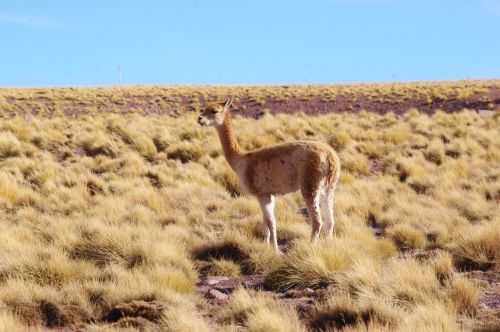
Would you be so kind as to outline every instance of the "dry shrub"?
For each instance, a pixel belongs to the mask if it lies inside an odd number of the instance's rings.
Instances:
[[[92,237],[84,238],[71,246],[69,250],[69,256],[74,259],[78,259],[95,263],[97,266],[102,267],[111,264],[120,264],[129,268],[133,268],[146,263],[147,258],[143,252],[139,249],[127,247],[126,250],[123,243],[119,243],[111,238],[100,238],[94,234]]]
[[[173,140],[171,136],[166,133],[162,131],[162,132],[155,135],[152,139],[157,151],[161,152],[166,150],[169,147]]]
[[[424,304],[434,299],[440,291],[440,285],[433,267],[426,264],[421,264],[418,260],[412,259],[400,259],[391,261],[385,266],[379,283],[384,295],[400,305],[407,307],[411,307],[417,304]]]
[[[113,307],[103,318],[104,321],[110,322],[114,323],[124,319],[131,318],[143,318],[149,321],[158,323],[161,320],[164,308],[164,306],[161,302],[151,301],[143,301],[138,300],[127,303],[121,303]]]
[[[424,305],[418,305],[410,314],[402,315],[401,330],[404,331],[431,331],[454,332],[462,330],[457,322],[457,318],[454,312],[438,302],[435,302]]]
[[[221,184],[232,197],[237,197],[241,195],[241,190],[238,177],[236,175],[232,170],[227,170],[229,169],[225,168],[220,172],[216,174],[215,179],[217,183]]]
[[[313,315],[308,325],[312,331],[320,331],[343,330],[344,328],[355,327],[359,330],[374,326],[384,327],[390,329],[398,325],[398,312],[393,308],[381,302],[360,304],[355,302],[353,299],[347,296],[336,296],[320,306]]]
[[[200,146],[192,144],[188,142],[182,142],[169,146],[166,150],[167,156],[169,159],[178,160],[184,163],[191,162],[189,161],[195,162],[199,160],[203,154],[203,151]]]
[[[455,257],[455,264],[459,270],[472,270],[476,269],[483,270],[487,270],[500,262],[500,223],[498,220],[478,226],[464,228],[460,234],[458,234],[456,240],[449,246]]]
[[[359,144],[356,148],[358,151],[370,159],[380,159],[385,156],[388,152],[390,148],[386,145],[382,143],[374,142],[362,142],[364,143],[359,143]]]
[[[193,252],[193,257],[198,260],[205,261],[222,260],[227,262],[231,262],[239,266],[241,271],[246,274],[254,272],[254,266],[251,262],[249,253],[238,243],[229,240],[227,241],[221,241],[217,243],[203,245],[194,249]],[[232,272],[235,272],[235,266],[231,265]],[[228,267],[227,263],[225,267]]]
[[[179,307],[172,307],[168,308],[162,319],[161,324],[161,328],[164,328],[168,331],[178,331],[187,332],[191,331],[202,332],[209,332],[214,331],[211,326],[211,324],[204,319],[194,308],[186,308],[186,306]]]
[[[288,252],[289,258],[283,261],[279,266],[275,268],[266,276],[265,283],[266,289],[278,291],[285,291],[294,288],[324,288],[335,281],[335,272],[342,271],[348,268],[352,264],[352,259],[344,246],[346,243],[332,242],[324,242],[325,246],[319,247],[311,246],[304,242],[300,242]]]
[[[32,326],[27,326],[21,323],[17,316],[9,312],[2,310],[0,313],[0,331],[19,332],[23,332],[28,330],[33,331],[42,331],[42,327]]]
[[[82,138],[81,145],[87,155],[93,157],[100,155],[111,157],[116,157],[118,148],[113,143],[104,133],[100,132],[88,135]]]
[[[133,146],[143,157],[151,159],[157,154],[156,146],[153,142],[152,138],[134,128],[132,125],[126,125],[121,121],[113,120],[108,123],[108,129],[117,134],[122,138],[124,142]]]
[[[344,130],[335,133],[328,139],[328,143],[337,151],[341,151],[345,149],[352,141],[352,139],[348,132]]]
[[[19,141],[16,136],[9,132],[4,132],[0,133],[0,158],[6,158],[18,156],[21,154],[21,145]]]
[[[207,266],[203,268],[203,274],[209,275],[220,276],[235,277],[239,277],[241,273],[241,266],[233,261],[224,259],[217,259],[209,261]]]
[[[449,253],[445,252],[440,252],[431,262],[431,264],[434,269],[437,278],[443,286],[447,283],[453,278],[454,272],[453,258]]]
[[[19,304],[16,309],[16,314],[22,316],[26,323],[33,325],[43,325],[49,328],[61,328],[75,322],[75,318],[81,318],[79,317],[75,317],[70,313],[66,312],[62,307],[51,302],[42,300],[37,304]]]
[[[8,131],[15,135],[20,141],[26,142],[30,142],[36,130],[36,124],[31,123],[24,119],[20,117],[16,117],[4,122],[1,127],[2,131]],[[0,104],[1,102],[1,96],[0,98]]]
[[[295,246],[291,248],[287,254],[288,257],[270,271],[267,275],[265,281],[265,287],[272,290],[283,291],[294,288],[323,288],[331,284],[335,283],[340,276],[340,272],[348,271],[359,258],[367,255],[375,260],[384,259],[387,255],[391,255],[391,250],[385,247],[384,242],[379,242],[372,237],[362,233],[356,233],[357,238],[353,242],[348,233],[342,237],[338,237],[332,241],[325,240],[321,246],[315,246],[301,240],[296,241]]]
[[[479,289],[470,280],[463,278],[457,278],[452,281],[450,287],[449,294],[449,298],[453,306],[457,311],[458,313],[471,315],[475,314],[478,308],[479,300]]]
[[[410,130],[403,124],[401,124],[387,129],[383,132],[382,139],[384,142],[397,145],[397,144],[401,144],[405,142],[409,139],[410,134]]]
[[[20,206],[35,205],[38,200],[36,193],[32,190],[20,184],[16,181],[15,177],[10,174],[8,174],[0,171],[0,204],[5,203],[8,207],[15,206]]]
[[[391,238],[400,249],[420,249],[425,247],[426,241],[425,234],[424,236],[423,232],[407,224],[396,224],[386,230],[387,236]]]
[[[247,291],[243,289],[239,289],[234,292],[228,305],[222,310],[221,315],[222,321],[227,324],[236,324],[245,327],[248,331],[257,332],[271,331],[282,332],[304,332],[305,328],[299,320],[295,311],[291,308],[267,296],[251,291]]]
[[[434,141],[424,153],[425,158],[430,162],[431,162],[439,166],[443,163],[445,154],[444,151],[442,144],[436,143]]]
[[[367,157],[361,154],[357,153],[349,154],[347,152],[341,156],[342,164],[342,169],[349,173],[352,173],[358,175],[369,175],[370,171],[369,161]]]

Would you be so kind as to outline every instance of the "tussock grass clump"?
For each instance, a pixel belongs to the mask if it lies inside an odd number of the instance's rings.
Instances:
[[[164,132],[160,132],[153,137],[152,140],[156,148],[159,152],[165,151],[170,145],[172,143],[173,139],[170,135]]]
[[[294,288],[311,288],[316,289],[323,288],[336,283],[342,272],[350,270],[361,256],[369,255],[375,260],[383,259],[387,255],[391,255],[391,250],[385,251],[383,242],[379,243],[368,235],[358,234],[358,238],[351,242],[348,235],[344,237],[337,237],[335,241],[323,242],[321,246],[312,246],[302,240],[297,241],[294,246],[288,253],[287,259],[270,271],[265,280],[265,287],[272,290],[285,291]],[[374,252],[366,251],[362,248],[379,248]]]
[[[238,178],[232,171],[225,168],[224,170],[216,174],[215,178],[216,182],[222,185],[232,197],[237,197],[241,195],[241,190]]]
[[[4,172],[0,172],[0,204],[4,205],[7,207],[22,206],[35,205],[38,200],[38,195],[32,189],[21,184],[17,181],[15,177],[10,174]]]
[[[329,138],[328,143],[337,151],[341,151],[345,149],[352,141],[352,139],[348,132],[344,130],[335,133]]]
[[[117,264],[121,264],[129,268],[133,268],[146,262],[146,258],[143,253],[137,250],[132,250],[129,252],[125,252],[124,248],[119,244],[111,240],[99,242],[101,241],[95,239],[85,239],[73,245],[69,252],[70,258],[94,262],[97,266],[102,267],[112,263]]]
[[[389,144],[393,144],[395,145],[402,144],[408,141],[410,137],[411,132],[407,125],[400,123],[398,125],[390,127],[383,135],[382,138],[383,141]],[[397,120],[393,120],[396,122],[397,124]]]
[[[126,125],[118,121],[111,121],[108,125],[109,130],[114,133],[118,134],[122,138],[125,143],[130,144],[143,156],[150,159],[154,157],[157,153],[157,150],[152,138],[136,129],[131,125]]]
[[[202,274],[217,276],[238,277],[241,275],[242,271],[241,265],[231,260],[223,259],[215,259],[208,262],[208,264],[199,272]]]
[[[229,240],[216,243],[203,245],[194,249],[193,254],[194,258],[201,261],[209,262],[209,265],[205,265],[204,272],[205,274],[211,272],[215,274],[230,275],[239,275],[241,272],[247,274],[254,272],[255,267],[253,263],[251,262],[249,253],[238,243]]]
[[[370,166],[368,158],[362,154],[357,154],[349,155],[346,151],[346,154],[342,156],[342,165],[343,169],[347,170],[348,172],[358,176],[361,175],[366,175],[370,174]]]
[[[451,255],[445,252],[441,252],[433,259],[431,263],[434,270],[436,274],[436,278],[439,280],[442,285],[444,285],[452,279],[454,275],[454,270],[453,259]]]
[[[202,318],[200,314],[194,308],[190,308],[186,311],[186,305],[181,307],[170,307],[162,317],[161,326],[165,328],[168,331],[182,331],[211,332],[215,330],[206,319]]]
[[[452,281],[449,292],[450,301],[458,313],[472,315],[476,313],[478,307],[479,301],[479,290],[470,280],[463,278],[457,278]]]
[[[96,157],[94,156],[102,155],[110,157],[116,157],[117,153],[117,148],[110,139],[110,138],[105,136],[105,134],[101,133],[95,133],[97,134],[87,136],[82,138],[82,147],[87,155],[91,157]]]
[[[26,331],[26,325],[22,324],[19,319],[19,317],[12,313],[3,311],[4,312],[0,312],[0,330],[5,331],[19,332],[23,332]],[[41,328],[34,327],[31,331],[41,331]]]
[[[352,328],[356,330],[374,329],[379,328],[392,329],[398,325],[398,310],[380,302],[376,303],[365,303],[361,305],[348,296],[343,295],[329,300],[317,308],[310,321],[309,326],[312,331],[319,331],[342,330],[345,328]]]
[[[443,163],[445,153],[444,150],[443,145],[438,142],[432,142],[428,149],[424,152],[424,155],[427,160],[439,166]]]
[[[21,144],[17,138],[16,136],[9,132],[3,132],[5,133],[0,133],[0,158],[6,158],[18,156],[21,154]]]
[[[456,240],[450,247],[454,256],[455,264],[459,270],[486,270],[500,263],[500,222],[497,220],[475,227],[468,227],[461,230],[466,233],[459,233]]]
[[[240,262],[248,259],[249,257],[248,253],[242,249],[238,243],[229,241],[227,242],[222,242],[214,244],[209,244],[195,249],[193,253],[194,258],[200,260],[221,259],[230,260],[236,262]]]
[[[276,331],[278,332],[283,331],[302,332],[306,331],[304,326],[299,320],[296,313],[286,306],[267,296],[254,292],[250,292],[243,289],[239,289],[233,293],[230,303],[221,311],[221,320],[226,324],[245,326],[248,331]]]
[[[425,305],[418,305],[411,314],[407,314],[402,316],[401,330],[408,331],[441,331],[446,332],[461,331],[462,329],[457,321],[457,317],[453,310],[448,308],[436,301]]]
[[[73,305],[63,305],[44,300],[42,300],[35,304],[18,304],[15,311],[16,316],[20,317],[25,322],[29,325],[36,327],[37,326],[44,326],[48,328],[59,328],[84,321],[89,321],[89,313],[85,312],[81,307]]]
[[[396,225],[387,229],[387,234],[389,238],[391,238],[400,249],[420,249],[425,247],[426,241],[425,235],[420,231],[406,224],[396,224]]]
[[[167,156],[169,159],[178,160],[182,162],[182,163],[186,163],[191,161],[195,162],[199,160],[203,153],[202,149],[198,146],[185,142],[184,142],[169,146],[166,150]]]

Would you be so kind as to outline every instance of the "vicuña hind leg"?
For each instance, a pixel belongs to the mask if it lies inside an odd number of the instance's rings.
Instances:
[[[263,216],[263,221],[265,230],[265,234],[267,243],[271,243],[274,249],[277,253],[281,253],[280,252],[277,241],[277,235],[275,215],[274,216],[275,201],[274,196],[270,195],[268,196],[264,196],[258,197],[259,202],[262,210]]]
[[[325,232],[328,238],[333,238],[334,228],[335,224],[334,211],[334,205],[335,187],[331,187],[324,190],[321,195],[320,200],[320,206],[323,217],[325,221]]]
[[[322,220],[320,210],[319,202],[320,198],[319,192],[318,192],[308,197],[304,197],[308,211],[311,226],[312,226],[311,238],[311,242],[315,242],[318,240],[322,225]]]
[[[312,227],[311,238],[311,242],[315,242],[318,240],[322,225],[322,220],[320,210],[320,184],[319,177],[315,176],[315,172],[311,171],[309,174],[309,177],[302,189],[302,194],[307,207],[310,220],[310,223]]]

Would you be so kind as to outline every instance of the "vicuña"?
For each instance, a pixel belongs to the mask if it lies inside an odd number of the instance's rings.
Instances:
[[[216,104],[209,106],[200,113],[198,121],[201,126],[213,126],[217,130],[227,162],[238,176],[242,190],[255,196],[258,200],[262,210],[267,242],[272,244],[275,251],[279,254],[276,231],[276,221],[274,213],[275,203],[275,195],[282,195],[300,190],[306,204],[312,228],[311,241],[316,243],[325,219],[325,231],[328,237],[333,237],[334,225],[334,200],[335,190],[340,174],[340,164],[338,156],[330,146],[324,143],[312,141],[298,141],[279,144],[252,151],[243,151],[238,143],[232,126],[230,108],[232,101],[228,101],[224,104]]]

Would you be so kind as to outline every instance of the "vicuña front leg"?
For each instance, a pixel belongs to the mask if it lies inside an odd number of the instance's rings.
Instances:
[[[267,230],[265,231],[266,237],[266,241],[271,244],[276,252],[280,253],[277,241],[276,219],[274,214],[275,202],[274,196],[270,195],[268,196],[262,196],[258,198],[262,210],[264,227]]]

